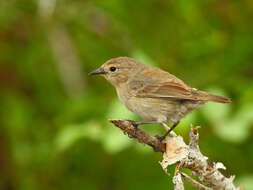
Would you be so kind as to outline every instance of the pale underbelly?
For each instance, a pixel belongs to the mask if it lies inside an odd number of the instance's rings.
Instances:
[[[129,110],[135,113],[141,117],[146,121],[150,121],[163,122],[167,123],[170,122],[175,123],[179,121],[180,120],[191,111],[199,106],[201,103],[186,101],[181,101],[173,99],[169,99],[147,98],[139,98],[133,97],[124,102],[124,103]]]

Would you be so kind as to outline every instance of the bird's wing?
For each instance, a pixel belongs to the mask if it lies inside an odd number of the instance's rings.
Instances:
[[[171,98],[185,100],[196,100],[194,101],[204,100],[205,94],[205,93],[192,88],[187,85],[181,80],[170,74],[161,70],[155,70],[151,69],[153,70],[143,72],[138,75],[129,83],[129,87],[133,95],[137,97],[156,98]]]

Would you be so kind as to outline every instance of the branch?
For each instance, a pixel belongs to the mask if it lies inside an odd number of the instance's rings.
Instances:
[[[192,184],[192,186],[198,189],[203,190],[212,190],[212,188],[207,187],[200,183],[196,180],[192,178],[188,175],[182,172],[181,171],[181,176],[187,181]]]
[[[166,144],[161,142],[160,140],[155,137],[153,137],[148,134],[142,130],[138,128],[135,127],[132,123],[132,121],[126,120],[111,120],[112,123],[119,128],[126,134],[131,138],[135,138],[136,139],[141,143],[146,144],[150,146],[157,152],[165,152]]]
[[[182,179],[181,173],[179,171],[173,178],[174,190],[184,190],[184,185]]]
[[[189,182],[198,189],[230,190],[238,190],[240,189],[233,184],[234,176],[230,177],[224,176],[218,169],[226,169],[224,165],[220,162],[216,163],[212,163],[208,162],[208,158],[201,153],[198,143],[199,139],[198,128],[191,128],[190,135],[190,140],[189,145],[186,144],[181,136],[168,137],[162,142],[158,139],[148,134],[142,130],[134,126],[132,121],[126,120],[110,120],[114,125],[119,128],[126,134],[131,138],[135,138],[137,140],[141,143],[146,144],[150,146],[157,152],[163,153],[163,159],[161,164],[165,172],[168,166],[173,164],[178,163],[176,170],[174,178],[173,176],[174,189],[182,190],[184,189],[183,185],[182,178]],[[194,175],[198,177],[199,181],[195,180],[189,176],[184,173],[179,172],[181,168],[186,168],[190,170]]]

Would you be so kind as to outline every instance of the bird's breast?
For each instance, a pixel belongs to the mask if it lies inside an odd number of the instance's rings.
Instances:
[[[128,88],[123,87],[119,87],[115,89],[117,90],[116,91],[119,99],[130,111],[134,112],[133,109],[133,107],[131,103],[130,105],[132,95],[131,95],[127,89]]]

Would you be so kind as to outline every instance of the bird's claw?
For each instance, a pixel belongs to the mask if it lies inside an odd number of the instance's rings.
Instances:
[[[165,138],[167,136],[161,135],[155,135],[155,136],[161,143]]]
[[[131,123],[131,125],[137,129],[139,125],[138,122],[131,120],[126,120]]]
[[[134,122],[132,122],[132,125],[137,129],[139,125],[138,123]]]

